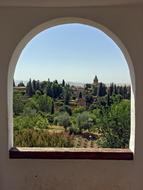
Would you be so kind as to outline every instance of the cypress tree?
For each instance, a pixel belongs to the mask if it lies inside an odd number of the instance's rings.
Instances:
[[[32,83],[33,92],[34,92],[39,89],[37,89],[37,84],[36,80],[33,80]]]
[[[65,82],[63,78],[62,83],[62,87],[65,87]]]
[[[54,114],[54,101],[52,101],[51,110],[51,114]]]
[[[97,92],[97,96],[105,96],[106,94],[106,88],[105,84],[101,83],[99,83],[98,86]]]
[[[27,82],[26,90],[26,94],[30,97],[34,96],[33,95],[33,91],[31,79],[30,79],[28,83]]]
[[[82,92],[79,92],[79,99],[83,98],[82,97]]]
[[[114,84],[112,82],[109,87],[109,95],[112,96],[113,92],[113,88]]]

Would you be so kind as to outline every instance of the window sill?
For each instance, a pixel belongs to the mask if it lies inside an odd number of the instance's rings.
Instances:
[[[9,158],[14,159],[79,159],[106,160],[133,160],[133,153],[131,150],[127,149],[117,149],[103,148],[99,149],[87,148],[36,148],[38,147],[30,148],[17,147],[15,148],[11,148],[9,152]]]

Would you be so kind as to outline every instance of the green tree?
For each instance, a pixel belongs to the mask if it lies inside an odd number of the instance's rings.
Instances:
[[[31,97],[35,94],[34,93],[32,85],[31,78],[27,84],[26,89],[26,94],[30,97]]]
[[[80,114],[77,116],[77,127],[78,127],[80,131],[89,130],[92,126],[93,128],[94,122],[94,120],[93,119],[88,112],[84,112]]]
[[[19,82],[17,86],[20,87],[25,87],[24,83],[23,82],[22,80],[20,83]]]
[[[24,107],[24,103],[23,99],[24,101],[23,95],[19,92],[15,92],[14,90],[13,99],[13,111],[14,115],[20,115],[23,111]]]
[[[88,108],[93,102],[93,96],[92,95],[88,93],[88,95],[87,93],[85,97],[86,105]]]
[[[65,87],[65,80],[63,78],[62,83],[62,87]]]
[[[98,88],[98,86],[93,85],[92,90],[92,95],[97,96]]]
[[[36,90],[39,90],[37,88],[37,84],[36,80],[33,80],[32,83],[33,92],[35,95]]]
[[[47,118],[42,116],[39,114],[34,114],[32,115],[26,115],[18,116],[14,118],[14,130],[30,129],[34,128],[43,129],[47,129],[48,127],[48,123],[49,125]]]
[[[52,101],[51,110],[51,114],[54,114],[54,101]]]
[[[56,117],[54,119],[54,124],[62,126],[64,126],[65,130],[66,129],[71,126],[70,118],[68,113],[64,112],[65,113],[61,113]]]
[[[99,130],[99,133],[103,134],[98,142],[101,147],[118,148],[126,148],[129,146],[130,128],[130,101],[126,100],[123,100],[119,103],[114,103],[111,107],[111,108],[105,111],[106,110],[102,110],[102,112],[98,112],[98,114],[96,114],[97,120],[97,124],[96,124]]]
[[[82,98],[82,92],[79,92],[79,99]]]
[[[104,84],[100,82],[98,85],[97,92],[97,96],[105,96],[106,94],[106,88],[105,84]]]
[[[64,89],[64,103],[65,105],[69,105],[69,102],[71,98],[71,91],[69,86],[66,86]]]
[[[38,110],[43,112],[50,113],[51,113],[52,109],[52,98],[44,94],[45,95],[42,95],[38,97],[37,96],[36,102],[38,106]]]
[[[25,104],[23,112],[24,115],[32,115],[38,112],[39,110],[37,109],[39,109],[38,105],[34,96],[32,98],[28,99],[26,103]]]
[[[108,89],[108,92],[109,96],[112,96],[113,92],[114,85],[115,84],[111,83]]]
[[[71,107],[67,105],[63,105],[59,110],[61,112],[66,112],[71,116],[72,115],[72,111]]]

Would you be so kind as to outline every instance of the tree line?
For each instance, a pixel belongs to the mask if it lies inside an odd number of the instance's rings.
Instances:
[[[60,98],[58,99],[68,96],[67,99],[73,98],[72,95],[72,86],[65,82],[65,80],[64,80],[60,83],[59,84],[57,80],[52,81],[51,82],[49,78],[47,81],[43,81],[41,82],[38,80],[31,80],[31,79],[27,82],[26,86],[23,82],[18,83],[17,87],[25,87],[26,89],[26,95],[30,97],[31,97],[36,94],[45,94],[48,96],[54,98],[52,99]],[[91,98],[87,96],[89,95],[101,97],[107,95],[111,96],[114,95],[122,95],[120,96],[124,99],[130,99],[131,91],[130,86],[128,85],[117,85],[113,83],[112,83],[108,86],[105,84],[101,82],[96,85],[90,84],[85,84],[83,88],[84,88],[84,93],[83,95],[81,91],[79,94],[79,98],[82,98],[84,95],[86,99]],[[15,82],[13,82],[13,86],[16,87]]]
[[[21,81],[16,87],[13,81],[14,91],[13,105],[14,117],[14,127],[17,138],[15,138],[15,142],[19,142],[20,144],[27,143],[22,141],[22,135],[26,134],[31,136],[34,129],[39,129],[37,133],[43,135],[44,131],[43,130],[48,128],[51,125],[64,126],[67,135],[62,135],[62,138],[66,138],[65,142],[69,141],[74,138],[70,138],[71,135],[75,135],[82,136],[88,131],[90,137],[96,133],[96,140],[97,144],[101,147],[119,148],[123,148],[128,147],[130,130],[130,86],[125,85],[123,86],[112,83],[108,86],[103,83],[91,84],[85,84],[84,87],[80,88],[70,85],[63,80],[60,84],[57,80],[51,81],[49,79],[46,81],[32,80],[30,79],[26,85]],[[79,105],[79,100],[83,100],[86,104],[84,106]],[[47,142],[42,142],[43,146],[47,146]],[[60,139],[60,136],[55,136],[56,139]],[[55,146],[58,144],[58,140],[56,140]],[[23,133],[21,131],[23,130],[27,130]],[[71,141],[70,146],[74,144]],[[23,139],[25,139],[30,137],[24,137]],[[39,138],[44,139],[43,136]],[[32,141],[36,143],[35,139]],[[18,87],[24,87],[23,89]]]

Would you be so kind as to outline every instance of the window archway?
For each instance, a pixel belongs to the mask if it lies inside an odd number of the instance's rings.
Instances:
[[[123,53],[125,57],[129,67],[131,79],[131,95],[131,127],[130,144],[129,146],[132,151],[134,151],[134,147],[135,119],[135,111],[134,104],[135,96],[134,98],[135,90],[135,79],[133,66],[129,55],[126,48],[117,36],[105,27],[92,21],[80,18],[59,18],[61,19],[57,19],[49,21],[35,28],[23,38],[21,42],[19,43],[14,52],[10,62],[8,77],[8,110],[9,126],[8,124],[9,130],[9,147],[10,149],[13,145],[13,127],[12,108],[12,103],[13,97],[12,99],[13,85],[13,79],[15,67],[17,63],[19,57],[23,49],[30,40],[37,34],[44,30],[53,26],[54,26],[67,23],[76,23],[87,24],[87,25],[95,27],[103,31],[104,32],[119,46]]]

